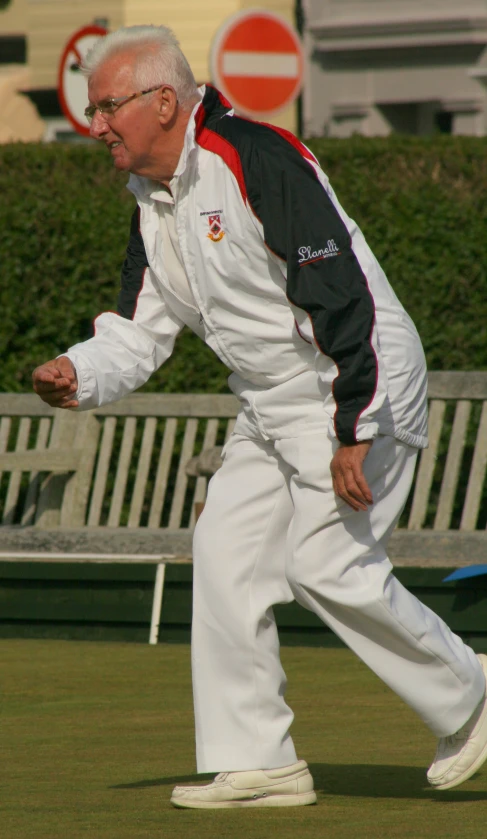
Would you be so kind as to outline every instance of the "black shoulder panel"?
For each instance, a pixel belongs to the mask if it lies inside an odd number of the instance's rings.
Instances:
[[[125,260],[122,267],[121,276],[121,288],[118,296],[117,307],[118,314],[127,319],[133,319],[136,309],[138,297],[142,287],[145,273],[148,263],[139,225],[140,211],[137,206],[131,218],[130,236],[127,248]]]
[[[365,276],[353,250],[349,233],[334,204],[309,161],[311,154],[293,135],[263,124],[227,115],[216,107],[205,119],[205,128],[215,139],[204,143],[207,147],[219,154],[217,136],[222,144],[221,152],[241,184],[242,193],[263,225],[265,242],[271,251],[287,263],[287,294],[290,301],[309,314],[318,348],[335,362],[339,372],[332,387],[336,402],[335,426],[338,440],[350,444],[356,441],[355,433],[357,421],[374,397],[377,380],[377,358],[370,341],[375,319],[375,307]],[[235,160],[229,155],[227,147],[233,147]]]

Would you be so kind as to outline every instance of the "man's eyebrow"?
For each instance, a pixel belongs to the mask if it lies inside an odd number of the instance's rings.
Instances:
[[[117,98],[113,95],[106,95],[97,99],[96,102],[104,102],[108,100],[111,100]],[[95,100],[90,98],[90,96],[88,96],[90,103],[95,104]]]

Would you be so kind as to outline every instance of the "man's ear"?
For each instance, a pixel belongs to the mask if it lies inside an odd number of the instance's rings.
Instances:
[[[158,110],[159,114],[159,120],[162,125],[168,125],[173,119],[176,113],[178,103],[177,100],[177,96],[175,90],[169,85],[163,85],[159,92],[159,106]]]

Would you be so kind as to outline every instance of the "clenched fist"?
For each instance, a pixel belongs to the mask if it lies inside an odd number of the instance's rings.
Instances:
[[[75,368],[71,361],[65,355],[60,357],[49,361],[34,370],[32,376],[34,390],[42,400],[53,407],[62,408],[78,407],[78,402],[73,396],[79,388]]]

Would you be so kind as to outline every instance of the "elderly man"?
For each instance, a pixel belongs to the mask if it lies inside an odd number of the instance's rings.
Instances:
[[[312,153],[287,131],[236,117],[229,103],[211,85],[199,90],[172,33],[164,27],[134,27],[116,31],[97,43],[87,60],[91,135],[105,144],[117,169],[132,173],[128,185],[136,199],[117,312],[98,316],[94,337],[34,370],[34,389],[49,404],[63,408],[88,409],[117,399],[141,386],[172,353],[176,336],[185,323],[198,334],[232,371],[229,383],[241,406],[233,435],[225,447],[222,467],[211,481],[205,510],[196,528],[194,542],[193,674],[198,772],[219,772],[211,784],[175,788],[171,801],[178,807],[289,806],[315,803],[313,782],[305,761],[298,759],[288,730],[294,716],[285,701],[285,676],[280,663],[273,604],[295,600],[314,612],[399,695],[440,739],[427,779],[438,789],[452,788],[470,777],[487,757],[486,656],[478,656],[394,579],[385,549],[408,495],[418,450],[426,445],[426,371],[419,337],[356,224],[346,215]]]

